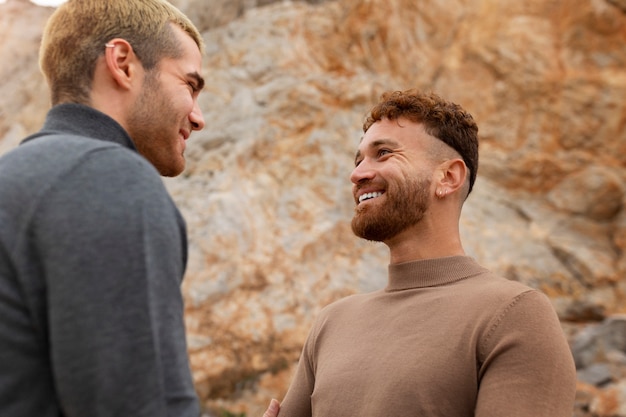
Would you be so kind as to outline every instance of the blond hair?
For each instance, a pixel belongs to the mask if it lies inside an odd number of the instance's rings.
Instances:
[[[49,86],[52,105],[64,102],[72,102],[88,104],[91,90],[96,61],[104,51],[106,42],[114,38],[122,38],[129,42],[147,72],[154,69],[162,58],[167,57],[174,58],[179,57],[182,52],[170,23],[180,26],[195,42],[202,54],[204,49],[204,43],[198,30],[184,14],[165,0],[70,0],[57,8],[46,24],[40,48],[39,64]]]

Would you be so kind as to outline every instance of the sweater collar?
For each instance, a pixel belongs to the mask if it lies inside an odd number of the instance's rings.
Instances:
[[[391,264],[388,266],[389,278],[388,284],[384,291],[390,292],[416,288],[434,287],[447,284],[474,276],[488,271],[480,265],[472,258],[467,256],[453,256],[440,258],[413,261],[396,264]]]
[[[71,134],[117,143],[125,147],[135,150],[135,147],[129,135],[119,123],[109,116],[91,107],[85,105],[74,103],[64,103],[52,107],[46,116],[46,120],[41,131],[25,139],[24,142],[41,136],[45,136],[51,134]]]

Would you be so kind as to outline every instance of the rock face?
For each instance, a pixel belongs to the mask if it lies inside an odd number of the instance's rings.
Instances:
[[[9,0],[0,6],[0,149],[0,153],[4,153],[9,149],[17,145],[26,134],[36,131],[42,123],[49,106],[48,95],[44,79],[38,70],[38,50],[43,27],[52,10],[51,8],[38,7],[27,1],[21,0]]]
[[[626,374],[614,370],[626,355],[624,343],[614,343],[610,361],[598,353],[606,333],[589,331],[603,325],[619,329],[626,306],[626,3],[614,0],[500,2],[496,0],[349,0],[298,2],[177,0],[177,4],[202,28],[207,45],[204,73],[207,84],[200,103],[208,126],[188,142],[188,166],[183,176],[165,181],[188,221],[191,258],[184,286],[191,360],[198,391],[210,413],[231,412],[258,416],[271,396],[282,398],[312,320],[321,307],[347,294],[378,289],[386,283],[387,255],[385,247],[357,240],[349,230],[352,211],[349,176],[365,113],[383,91],[416,87],[438,93],[461,104],[475,116],[480,128],[481,141],[479,178],[465,208],[461,223],[466,251],[484,265],[505,276],[543,290],[550,297],[575,348],[581,375],[576,416],[626,416]],[[4,152],[40,126],[48,106],[47,91],[37,68],[37,47],[43,24],[51,10],[15,0],[0,5],[0,152]]]

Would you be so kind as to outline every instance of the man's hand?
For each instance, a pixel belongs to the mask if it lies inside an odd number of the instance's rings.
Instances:
[[[262,417],[277,417],[280,409],[280,404],[276,399],[272,399],[269,405],[267,410],[265,412]]]

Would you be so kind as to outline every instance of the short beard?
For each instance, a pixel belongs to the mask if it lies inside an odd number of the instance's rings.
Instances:
[[[362,208],[356,207],[354,216],[351,224],[353,233],[357,236],[370,241],[384,242],[389,240],[408,228],[420,222],[429,206],[429,193],[431,181],[427,178],[423,179],[410,179],[394,188],[388,187],[384,195],[387,200],[384,205],[377,207],[366,207]]]

